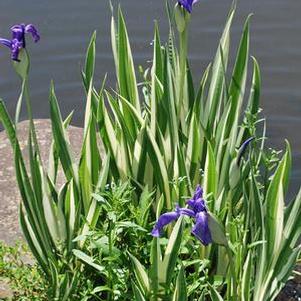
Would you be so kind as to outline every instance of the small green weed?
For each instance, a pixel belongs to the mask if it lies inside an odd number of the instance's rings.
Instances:
[[[47,300],[46,295],[46,285],[44,279],[41,275],[41,272],[35,262],[30,252],[25,244],[21,242],[16,243],[14,246],[9,246],[0,241],[0,282],[8,283],[13,294],[13,298],[10,300],[26,301],[28,300],[33,301],[38,300],[40,301]]]

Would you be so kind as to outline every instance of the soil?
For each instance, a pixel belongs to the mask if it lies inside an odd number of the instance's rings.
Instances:
[[[301,301],[301,275],[296,275],[293,280],[288,281],[286,285],[277,298],[276,301]],[[295,270],[299,273],[301,273],[301,264],[299,264],[296,268]]]

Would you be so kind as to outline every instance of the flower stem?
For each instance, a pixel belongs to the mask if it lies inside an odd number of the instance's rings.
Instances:
[[[40,152],[35,127],[33,119],[33,116],[31,104],[29,93],[28,83],[28,79],[27,76],[24,80],[24,93],[26,102],[26,106],[29,120],[29,130],[33,140],[34,148],[38,155],[40,159]]]
[[[180,74],[179,87],[178,111],[179,113],[180,111],[180,120],[183,132],[186,133],[186,129],[187,129],[185,121],[185,118],[188,110],[187,105],[187,104],[184,100],[185,78],[186,80],[186,63],[188,47],[188,36],[187,25],[183,32],[179,33],[180,48],[179,59],[179,65],[180,69],[179,70]]]

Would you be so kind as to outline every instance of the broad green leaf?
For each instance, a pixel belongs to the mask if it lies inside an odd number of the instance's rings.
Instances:
[[[235,11],[235,9],[230,11],[218,48],[212,67],[210,85],[208,95],[208,100],[207,98],[203,125],[207,128],[209,121],[211,125],[215,118],[218,107],[221,101],[222,93],[224,86],[224,69],[226,68],[228,59],[229,52],[230,36],[230,30]]]
[[[132,54],[125,22],[123,15],[119,7],[118,14],[118,28],[117,41],[118,63],[118,81],[119,85],[120,93],[123,97],[131,102],[135,107],[139,113],[141,112],[135,72]],[[132,123],[133,121],[127,113],[127,109],[124,107],[124,116],[128,123]]]
[[[25,213],[24,214],[24,209],[22,203],[20,204],[19,215],[19,220],[22,231],[29,246],[31,251],[37,260],[39,264],[47,276],[49,272],[47,265],[48,265],[47,260],[47,258],[40,247],[40,244],[37,239]]]
[[[205,166],[204,175],[203,186],[205,194],[209,195],[211,192],[216,199],[217,196],[217,173],[215,159],[211,144],[208,141],[207,146],[207,153]]]
[[[105,271],[105,267],[95,263],[93,258],[85,253],[79,250],[75,249],[74,248],[73,253],[78,259],[79,259],[90,266],[94,268],[101,273]]]
[[[159,286],[159,280],[161,272],[162,264],[161,252],[160,247],[160,242],[158,238],[154,237],[152,241],[151,248],[151,266],[149,275],[150,281],[151,293],[155,296],[157,295]]]
[[[245,261],[243,270],[242,274],[242,278],[241,291],[242,291],[241,295],[242,301],[250,301],[251,299],[252,277],[251,279],[252,275],[252,253],[250,250]]]
[[[162,265],[162,269],[160,275],[160,279],[168,288],[170,284],[174,274],[174,270],[177,262],[179,250],[180,250],[181,244],[182,239],[183,227],[184,222],[183,217],[180,217],[176,223],[170,236],[168,242],[164,255],[164,257]]]
[[[209,283],[210,292],[211,300],[214,301],[224,301],[224,300],[217,290],[211,285]]]
[[[281,244],[282,240],[283,231],[284,209],[284,192],[283,188],[286,183],[287,172],[289,168],[290,162],[290,152],[289,148],[288,148],[277,169],[274,174],[267,191],[265,207],[266,207],[267,221],[266,227],[267,231],[268,249],[268,255],[269,260],[275,260],[275,254],[278,254],[279,248]]]
[[[201,139],[201,136],[199,127],[197,122],[197,118],[193,112],[192,115],[190,124],[188,140],[187,151],[186,163],[188,167],[189,173],[191,179],[194,179],[194,175],[197,170],[198,166],[198,162],[200,161]]]
[[[143,266],[136,257],[128,253],[129,256],[131,260],[134,270],[135,275],[140,288],[144,294],[148,294],[150,290],[150,286],[149,279],[144,267]]]
[[[147,129],[148,139],[150,143],[152,151],[150,155],[150,160],[151,160],[154,167],[154,169],[158,171],[157,175],[160,188],[163,193],[164,193],[167,209],[171,209],[171,206],[170,191],[168,173],[162,156],[159,149],[157,144],[149,129]]]
[[[246,21],[241,39],[237,56],[233,72],[229,89],[229,92],[231,104],[231,108],[229,116],[229,126],[228,133],[230,137],[230,153],[233,154],[237,141],[239,115],[242,105],[245,92],[246,81],[247,77],[248,64],[249,54],[249,24],[251,15],[249,15]]]
[[[83,76],[84,84],[87,92],[89,89],[89,87],[92,83],[94,73],[95,65],[95,55],[96,49],[95,45],[96,39],[96,31],[94,31],[90,40],[90,41],[86,54],[86,58],[84,71]]]
[[[78,184],[77,170],[70,148],[70,143],[65,130],[57,100],[55,94],[54,87],[52,83],[50,90],[50,108],[51,120],[52,124],[53,136],[55,143],[65,175],[68,180],[75,179],[76,184]]]
[[[143,294],[137,285],[132,281],[132,286],[134,294],[135,301],[146,301],[146,300],[143,295]]]
[[[208,226],[214,243],[219,244],[224,246],[228,246],[228,242],[226,237],[225,230],[224,230],[222,225],[219,221],[213,214],[209,212],[208,215]]]
[[[153,63],[151,73],[151,112],[150,116],[151,120],[151,130],[154,136],[156,136],[156,130],[158,119],[157,109],[157,105],[159,101],[158,97],[159,97],[158,89],[159,82],[162,81],[162,52],[160,42],[160,38],[159,34],[158,25],[159,24],[155,23],[154,45],[153,56]]]
[[[23,80],[21,81],[26,81],[27,79],[30,66],[30,58],[26,49],[24,48],[20,50],[19,55],[19,62],[15,61],[13,61],[13,66],[16,72],[20,77]]]
[[[175,290],[173,296],[173,301],[186,301],[187,299],[187,286],[186,282],[184,269],[182,265],[181,267],[177,278]]]
[[[55,142],[53,138],[52,140],[49,153],[48,166],[48,176],[50,180],[54,183],[56,183],[58,169],[59,157],[58,153],[55,147]],[[67,117],[64,121],[64,128],[67,129],[72,119],[73,114],[73,110]]]

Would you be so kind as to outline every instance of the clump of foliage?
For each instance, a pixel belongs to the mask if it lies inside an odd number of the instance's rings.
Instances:
[[[95,192],[94,197],[99,203],[100,208],[99,219],[94,229],[84,234],[77,237],[75,241],[86,241],[84,252],[75,248],[73,252],[76,257],[91,267],[89,272],[95,274],[94,279],[98,279],[94,283],[95,287],[91,293],[90,297],[97,296],[103,300],[130,300],[133,294],[131,286],[129,284],[132,278],[131,265],[128,257],[129,251],[136,256],[141,256],[146,259],[148,255],[148,247],[150,239],[150,235],[146,229],[147,215],[148,217],[152,197],[152,193],[148,192],[147,187],[143,192],[139,201],[134,202],[134,190],[128,182],[117,185],[113,183],[107,186],[105,190],[101,192]]]
[[[70,145],[67,130],[72,118],[72,113],[63,120],[52,83],[49,95],[53,141],[49,154],[49,164],[47,168],[42,164],[31,109],[28,86],[29,57],[25,48],[20,47],[19,60],[13,64],[23,83],[14,122],[6,111],[4,102],[0,100],[0,117],[14,149],[16,174],[23,201],[20,210],[20,222],[26,239],[49,284],[48,298],[52,300],[175,300],[236,300],[273,301],[290,276],[300,253],[298,242],[301,232],[301,192],[287,205],[286,197],[291,167],[291,149],[287,141],[285,153],[266,150],[265,121],[261,116],[259,101],[261,85],[260,69],[256,59],[252,58],[251,89],[247,91],[250,33],[250,16],[246,20],[236,55],[233,70],[229,70],[231,24],[235,13],[235,4],[231,9],[213,61],[205,71],[200,82],[195,84],[189,65],[187,37],[193,1],[180,0],[173,10],[167,5],[170,29],[168,40],[164,43],[160,40],[159,25],[154,25],[153,60],[138,82],[124,16],[119,8],[117,21],[112,16],[111,31],[117,81],[116,89],[107,89],[104,80],[100,88],[95,87],[94,73],[95,65],[95,33],[89,45],[82,77],[87,97],[85,114],[84,135],[79,163],[75,161]],[[26,101],[30,122],[28,145],[29,155],[29,169],[25,164],[18,140],[17,124],[22,99]],[[203,208],[193,212],[185,205],[199,183],[203,187],[202,200]],[[197,223],[197,214],[203,215],[202,225],[210,238],[205,242],[190,235],[191,223]],[[161,232],[164,226],[158,224],[162,217],[171,219],[163,225],[177,220],[174,227],[168,226],[166,238],[150,237],[155,220]],[[57,184],[60,168],[65,177],[64,185]],[[186,212],[192,219],[185,218],[181,213]]]
[[[44,278],[41,274],[40,268],[35,262],[26,244],[20,242],[13,246],[7,246],[4,242],[0,242],[0,281],[8,283],[13,295],[12,300],[25,301],[40,301],[47,300],[46,296],[47,286]]]

